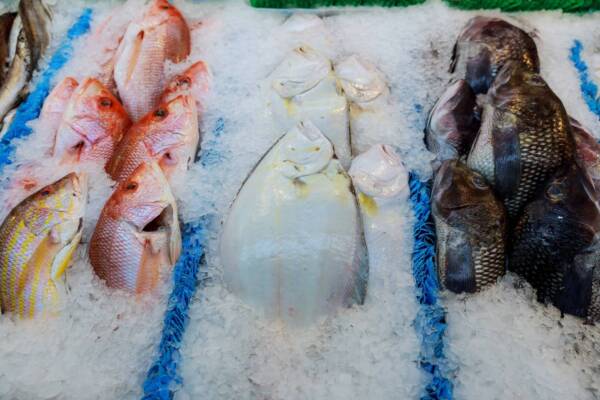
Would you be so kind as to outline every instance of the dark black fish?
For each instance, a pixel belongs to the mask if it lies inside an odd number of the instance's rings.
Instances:
[[[17,14],[10,12],[4,14],[0,16],[0,86],[5,78],[6,71],[10,50],[10,35],[14,20]]]
[[[539,72],[539,59],[535,42],[525,31],[499,18],[478,16],[471,19],[463,29],[458,38],[454,48],[450,71],[458,73],[458,78],[465,78],[474,91],[478,94],[487,92],[496,75],[503,65],[509,61],[517,62],[527,69],[533,72]]]
[[[491,88],[483,108],[481,128],[469,155],[467,162],[468,166],[482,174],[492,185],[498,196],[504,202],[511,223],[518,217],[523,208],[536,194],[552,174],[562,166],[570,164],[574,157],[574,141],[568,116],[561,102],[539,75],[522,68],[518,64],[508,63],[500,71]]]
[[[476,292],[495,282],[505,272],[505,249],[506,217],[503,205],[495,196],[492,189],[481,175],[468,169],[464,164],[457,160],[448,160],[443,162],[436,175],[432,191],[432,211],[436,227],[437,243],[436,255],[439,280],[442,286],[454,292]]]
[[[564,311],[581,316],[590,304],[592,293],[594,266],[600,258],[598,251],[597,235],[600,230],[600,209],[596,201],[593,186],[588,176],[574,162],[571,166],[561,169],[550,180],[534,201],[527,205],[514,230],[508,260],[508,268],[522,276],[535,288],[541,301],[552,301]]]
[[[477,107],[475,95],[465,80],[458,80],[450,85],[438,100],[429,114],[425,131],[425,140],[428,150],[436,154],[436,158],[439,162],[449,159],[457,159],[468,153],[479,128],[479,111]]]

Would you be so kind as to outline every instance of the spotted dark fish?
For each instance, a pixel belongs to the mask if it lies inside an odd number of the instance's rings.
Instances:
[[[425,131],[425,140],[428,150],[434,153],[438,162],[450,159],[456,159],[468,153],[479,129],[480,122],[478,116],[479,112],[477,107],[475,95],[465,80],[458,80],[450,85],[438,100],[429,114]]]
[[[464,164],[457,160],[448,160],[443,162],[436,175],[432,195],[432,210],[436,228],[437,242],[436,250],[439,280],[444,287],[454,292],[476,292],[495,282],[505,272],[505,251],[506,217],[503,205],[495,196],[492,189],[481,175],[468,169]]]
[[[533,72],[539,72],[539,59],[535,42],[525,31],[499,18],[478,16],[471,19],[460,34],[454,47],[450,71],[458,74],[457,78],[465,78],[476,94],[487,92],[495,77],[503,65],[509,61],[517,62],[527,69]]]
[[[593,186],[586,173],[574,164],[556,172],[536,198],[526,207],[514,230],[508,260],[508,268],[522,276],[535,288],[541,301],[552,301],[565,312],[583,316],[591,302],[594,270],[599,259],[597,237],[600,230],[600,210],[595,198]]]
[[[480,173],[492,184],[496,193],[504,203],[511,223],[517,218],[523,208],[541,188],[550,176],[562,166],[573,162],[574,144],[569,119],[562,103],[539,75],[522,68],[518,64],[508,63],[499,73],[491,89],[483,109],[481,129],[468,157],[467,165]]]

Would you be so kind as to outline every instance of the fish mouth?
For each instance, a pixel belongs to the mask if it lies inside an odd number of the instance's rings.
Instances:
[[[168,204],[162,208],[161,212],[143,226],[141,227],[141,231],[146,232],[156,232],[164,230],[170,230],[172,224],[174,212],[172,204]]]

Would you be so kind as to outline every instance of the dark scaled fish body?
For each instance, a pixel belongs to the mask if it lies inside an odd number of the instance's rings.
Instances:
[[[10,12],[11,13],[6,13],[0,16],[0,85],[3,83],[6,72],[6,66],[9,60],[8,60],[10,52],[10,35],[14,20],[16,16],[16,13]]]
[[[574,144],[569,119],[561,102],[539,75],[522,68],[518,64],[508,63],[499,73],[488,95],[487,102],[483,108],[481,129],[468,157],[467,163],[470,168],[482,174],[492,185],[496,193],[504,203],[511,223],[518,217],[523,208],[537,193],[552,174],[562,166],[570,164],[573,160]]]
[[[598,295],[598,281],[594,284],[593,275],[597,274],[600,257],[597,235],[600,230],[600,210],[596,201],[593,187],[586,173],[575,164],[556,172],[533,202],[527,205],[514,230],[508,261],[508,268],[522,276],[537,290],[538,298],[543,301],[549,300],[555,303],[562,311],[581,316],[585,316],[590,305],[593,291]]]
[[[600,194],[600,145],[594,137],[577,121],[571,118],[571,125],[576,147],[575,158],[580,167],[584,169],[592,180],[597,194],[596,198],[598,199]]]
[[[428,150],[434,153],[438,162],[450,159],[457,159],[468,153],[475,138],[480,124],[475,94],[465,80],[458,80],[450,85],[438,100],[429,114],[425,131],[425,140]]]
[[[533,72],[539,72],[539,59],[535,42],[525,31],[499,18],[478,16],[473,18],[468,22],[459,36],[455,45],[450,71],[458,73],[458,78],[465,78],[476,94],[486,93],[502,66],[509,61],[517,62],[525,68]]]
[[[464,164],[457,160],[448,160],[443,162],[436,176],[432,193],[432,211],[436,227],[437,243],[436,251],[439,280],[442,286],[454,292],[476,292],[495,282],[505,272],[505,251],[506,217],[503,205],[495,196],[492,189],[481,175],[468,169]]]

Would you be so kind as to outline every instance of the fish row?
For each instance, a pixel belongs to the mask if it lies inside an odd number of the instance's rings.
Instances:
[[[201,96],[208,89],[209,73],[204,62],[196,62],[182,73],[170,78],[166,77],[165,62],[183,62],[190,52],[190,32],[183,15],[166,0],[153,0],[141,15],[125,24],[114,24],[114,15],[109,16],[90,37],[88,47],[107,44],[102,56],[110,60],[97,74],[79,81],[69,76],[56,85],[45,101],[38,121],[49,144],[43,158],[52,165],[73,171],[54,183],[44,186],[44,180],[36,174],[36,162],[25,164],[16,174],[12,189],[28,197],[13,209],[0,227],[0,305],[3,312],[12,312],[24,317],[55,313],[62,301],[64,273],[81,239],[87,199],[87,174],[81,170],[83,163],[91,163],[106,171],[116,183],[116,188],[104,206],[89,242],[88,253],[93,270],[108,286],[139,294],[152,292],[179,256],[181,244],[176,201],[169,186],[174,182],[180,181],[195,157],[200,141],[199,125]],[[149,82],[146,71],[158,71]]]
[[[523,30],[499,18],[475,17],[469,21],[457,39],[451,64],[455,79],[438,100],[428,116],[425,137],[426,146],[436,157],[433,163],[435,177],[432,192],[432,210],[436,227],[438,276],[441,286],[455,292],[476,292],[495,282],[508,269],[524,277],[537,291],[539,300],[551,302],[564,312],[594,320],[600,319],[600,268],[597,268],[600,219],[598,176],[600,148],[591,134],[569,117],[561,101],[539,74],[539,58],[534,40]]]
[[[249,173],[232,203],[220,236],[220,252],[225,284],[231,292],[264,314],[267,318],[294,326],[303,326],[314,323],[343,307],[364,303],[371,273],[369,257],[375,250],[364,237],[389,236],[401,213],[400,209],[408,195],[408,175],[394,146],[369,143],[367,138],[372,131],[370,118],[384,114],[389,104],[389,89],[382,75],[373,64],[353,55],[334,66],[328,58],[308,45],[302,45],[289,53],[267,78],[267,105],[277,130],[287,132],[276,141]],[[294,20],[293,16],[289,22],[301,26],[304,21]]]

